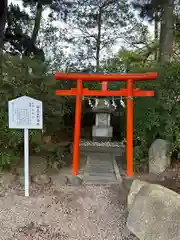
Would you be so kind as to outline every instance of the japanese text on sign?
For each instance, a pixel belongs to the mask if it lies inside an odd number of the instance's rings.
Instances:
[[[42,129],[43,121],[43,117],[42,102],[32,98],[25,96],[9,101],[8,103],[9,119],[9,128],[15,128],[22,129],[26,128],[31,129]]]

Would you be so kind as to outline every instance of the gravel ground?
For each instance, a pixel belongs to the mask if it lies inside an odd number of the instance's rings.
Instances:
[[[4,189],[1,191],[0,204],[0,240],[41,240],[57,240],[97,240],[136,240],[137,238],[131,235],[125,227],[126,215],[126,199],[125,192],[115,185],[113,186],[90,186],[72,187],[68,186],[59,188],[58,191],[51,186],[42,187],[35,185],[31,185],[31,195],[28,199],[23,196],[24,192],[20,185],[14,184],[11,189]]]

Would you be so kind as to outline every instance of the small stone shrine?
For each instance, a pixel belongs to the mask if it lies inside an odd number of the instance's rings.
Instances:
[[[93,141],[110,141],[113,135],[113,129],[110,122],[111,122],[111,114],[113,111],[112,105],[111,105],[110,101],[107,100],[103,98],[99,98],[97,101],[97,102],[92,110],[96,114],[95,119],[95,124],[92,129],[92,135]]]
[[[83,178],[84,183],[89,184],[116,184],[122,181],[116,159],[122,159],[124,152],[124,145],[120,142],[112,142],[113,132],[113,128],[111,125],[111,114],[115,109],[115,105],[105,98],[100,98],[96,99],[95,104],[89,104],[92,108],[92,110],[95,114],[95,124],[92,128],[92,140],[90,141],[85,140],[80,142],[80,149],[81,153],[86,155],[87,159],[86,164],[84,169]]]

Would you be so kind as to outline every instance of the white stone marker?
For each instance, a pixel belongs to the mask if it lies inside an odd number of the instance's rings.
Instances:
[[[8,101],[8,110],[9,124],[9,128],[14,129],[24,129],[24,176],[25,192],[25,196],[29,196],[29,129],[42,129],[43,127],[43,109],[42,102],[40,101],[27,96],[23,96],[10,101]]]

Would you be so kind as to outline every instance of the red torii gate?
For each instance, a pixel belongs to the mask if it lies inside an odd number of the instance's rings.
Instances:
[[[74,73],[55,73],[55,80],[77,80],[77,87],[70,90],[56,90],[56,95],[61,96],[76,96],[76,106],[75,117],[74,140],[73,163],[73,176],[78,174],[79,150],[80,138],[81,122],[82,100],[82,96],[123,96],[127,97],[127,134],[126,138],[127,146],[126,152],[127,164],[127,175],[132,178],[133,172],[133,97],[142,96],[154,96],[154,91],[150,91],[140,90],[139,88],[133,89],[133,81],[139,81],[154,80],[158,77],[156,72],[151,73],[135,74],[96,74]],[[107,83],[112,81],[127,81],[127,88],[118,90],[107,90]],[[102,81],[102,86],[101,90],[90,90],[87,88],[83,88],[83,81]]]

